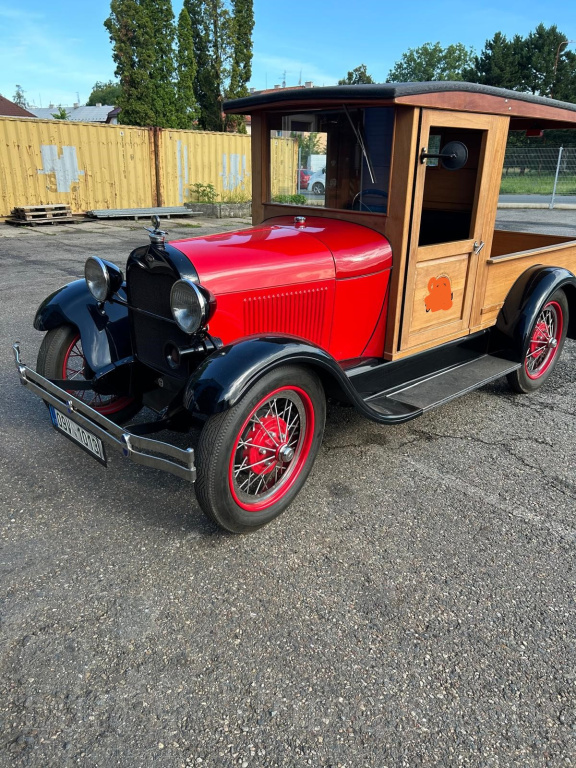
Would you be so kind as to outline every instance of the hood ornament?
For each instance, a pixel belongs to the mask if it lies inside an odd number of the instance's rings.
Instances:
[[[157,214],[153,214],[151,218],[151,222],[152,226],[144,229],[149,233],[150,242],[156,245],[163,246],[165,242],[165,238],[169,231],[164,231],[160,229],[160,218]]]

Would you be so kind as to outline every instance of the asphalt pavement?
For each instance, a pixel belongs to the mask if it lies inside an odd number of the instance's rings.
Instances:
[[[248,536],[228,536],[204,520],[191,487],[176,478],[115,460],[107,470],[53,431],[43,404],[18,384],[10,346],[21,340],[24,361],[33,364],[42,338],[31,326],[36,307],[49,292],[82,274],[85,257],[92,253],[122,264],[132,247],[147,242],[142,223],[124,221],[21,229],[0,225],[1,293],[0,386],[1,390],[0,713],[0,766],[161,766],[387,768],[427,766],[570,766],[576,764],[575,458],[576,426],[576,342],[569,342],[547,387],[530,396],[514,396],[501,380],[407,424],[385,428],[367,421],[352,409],[330,405],[324,443],[309,481],[291,508],[272,524]],[[502,227],[576,235],[576,211],[500,211]],[[243,221],[189,223],[166,222],[173,238],[247,225]]]

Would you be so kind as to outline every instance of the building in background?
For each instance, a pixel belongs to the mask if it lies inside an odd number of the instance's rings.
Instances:
[[[76,103],[71,107],[63,107],[67,115],[67,120],[72,121],[117,124],[118,118],[119,108],[109,105],[96,104],[95,106],[85,106]],[[50,104],[48,108],[34,107],[28,107],[33,114],[27,116],[31,116],[43,119],[56,119],[53,114],[57,114],[61,107]]]
[[[33,118],[37,116],[26,109],[23,108],[11,101],[0,95],[0,116],[21,117]]]

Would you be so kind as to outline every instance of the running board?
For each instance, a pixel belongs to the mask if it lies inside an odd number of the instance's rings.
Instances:
[[[472,360],[413,382],[408,382],[400,386],[376,394],[364,399],[364,404],[381,415],[399,416],[403,413],[406,418],[411,418],[483,386],[488,383],[520,368],[521,364],[502,357],[486,354]]]

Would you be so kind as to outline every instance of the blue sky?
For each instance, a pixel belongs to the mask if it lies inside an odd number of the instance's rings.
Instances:
[[[443,45],[459,42],[479,50],[498,30],[510,36],[517,33],[525,36],[541,21],[547,26],[555,24],[571,39],[576,40],[576,3],[571,0],[549,0],[545,3],[528,0],[493,0],[489,2],[398,0],[391,2],[384,0],[317,0],[313,3],[254,0],[255,19],[253,73],[252,86],[258,89],[281,83],[285,72],[287,86],[310,80],[316,85],[331,85],[360,63],[365,63],[375,80],[385,80],[389,70],[407,48],[438,41]],[[70,105],[78,99],[85,102],[95,81],[113,79],[114,70],[109,39],[102,23],[109,13],[109,0],[24,0],[18,4],[8,0],[0,0],[0,25],[2,32],[0,51],[0,93],[12,99],[16,83],[21,84],[30,103],[46,106],[50,103]],[[181,9],[182,0],[173,0],[175,14]]]

